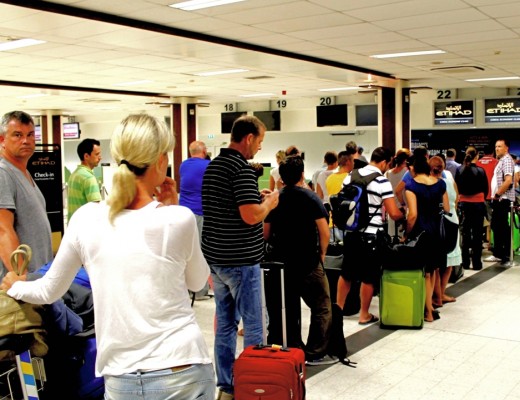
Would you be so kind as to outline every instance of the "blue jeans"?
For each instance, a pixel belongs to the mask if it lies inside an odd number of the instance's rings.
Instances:
[[[168,369],[146,372],[139,372],[117,376],[105,376],[105,400],[210,400],[214,400],[215,396],[215,383],[214,372],[212,364],[195,364],[190,367],[176,372]]]
[[[261,299],[260,266],[256,264],[251,266],[231,267],[211,266],[211,274],[213,281],[213,287],[216,306],[216,329],[214,349],[217,380],[217,385],[223,392],[233,393],[233,367],[235,360],[238,324],[241,316],[244,328],[244,347],[262,343]]]

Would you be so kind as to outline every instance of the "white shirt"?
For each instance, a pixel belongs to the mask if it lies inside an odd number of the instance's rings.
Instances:
[[[203,288],[209,275],[209,268],[202,254],[194,214],[187,208],[180,206],[157,207],[158,203],[153,202],[139,210],[125,210],[116,217],[112,226],[108,219],[108,206],[103,202],[85,204],[72,217],[52,266],[43,278],[33,282],[16,282],[7,293],[17,299],[37,304],[51,303],[59,298],[66,292],[79,268],[83,264],[88,272],[93,292],[97,346],[96,375],[119,375],[140,370],[158,370],[175,366],[200,363],[205,364],[212,362],[189,300],[188,290],[197,291]]]
[[[323,203],[328,203],[329,201],[329,195],[326,186],[326,181],[329,176],[336,171],[334,170],[325,170],[321,172],[320,173],[317,178],[316,185],[320,185],[323,195],[323,200],[322,198]],[[317,192],[317,188],[316,186],[316,190]]]

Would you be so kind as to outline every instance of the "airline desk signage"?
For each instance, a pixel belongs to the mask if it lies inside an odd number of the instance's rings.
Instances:
[[[514,98],[485,99],[485,123],[501,123],[520,122],[520,97]]]
[[[451,100],[449,101],[434,101],[434,125],[474,125],[474,100]]]

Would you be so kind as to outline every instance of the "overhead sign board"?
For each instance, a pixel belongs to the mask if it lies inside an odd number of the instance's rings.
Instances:
[[[485,107],[485,123],[503,123],[520,122],[520,97],[516,97],[512,98],[507,98],[484,99]]]
[[[474,111],[475,109],[473,100],[455,100],[445,101],[434,101],[434,125],[474,125]]]

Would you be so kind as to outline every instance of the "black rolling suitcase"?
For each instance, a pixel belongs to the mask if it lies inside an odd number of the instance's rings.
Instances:
[[[266,297],[262,289],[262,309],[263,343],[255,346],[249,346],[241,353],[234,366],[234,397],[238,400],[260,400],[264,399],[289,400],[305,400],[305,355],[302,349],[287,347],[287,340],[285,326],[285,298],[283,276],[283,263],[262,263],[262,288],[264,288],[264,274],[280,273],[281,290],[282,325],[283,335],[283,345],[267,344],[266,309]]]

